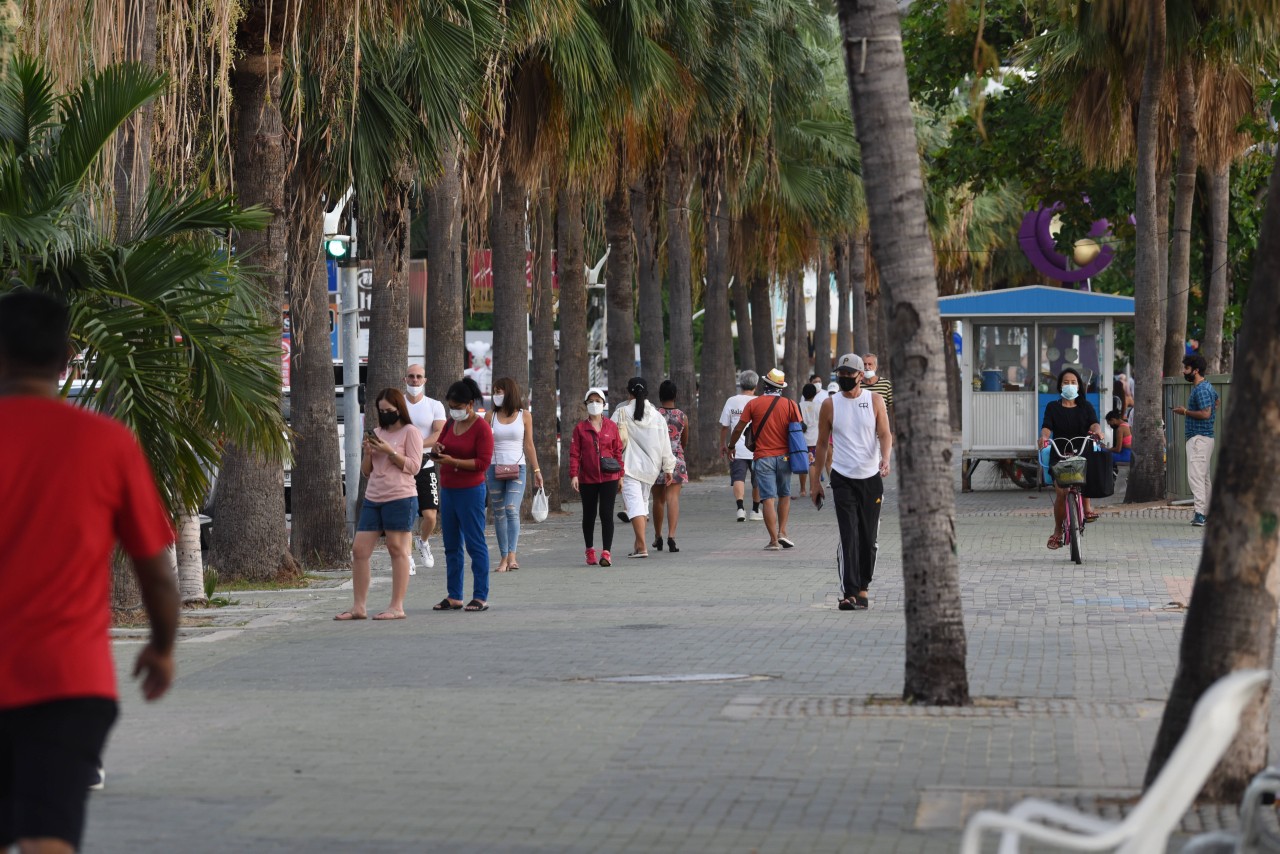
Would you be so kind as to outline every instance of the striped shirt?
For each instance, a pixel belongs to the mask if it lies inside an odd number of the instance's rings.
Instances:
[[[862,386],[866,389],[880,394],[883,398],[887,407],[893,406],[893,399],[892,382],[882,375],[878,375],[874,384]]]
[[[1195,385],[1190,394],[1186,409],[1190,411],[1200,411],[1209,410],[1210,414],[1208,419],[1185,418],[1184,436],[1189,439],[1194,436],[1202,436],[1213,437],[1219,395],[1206,379]]]

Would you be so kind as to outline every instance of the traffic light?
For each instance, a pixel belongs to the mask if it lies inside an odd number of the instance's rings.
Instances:
[[[352,254],[352,241],[349,235],[334,234],[325,236],[324,245],[326,257],[340,265],[350,263]]]

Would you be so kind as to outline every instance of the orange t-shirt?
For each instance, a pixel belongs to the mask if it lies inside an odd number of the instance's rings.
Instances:
[[[0,710],[62,699],[92,697],[116,699],[117,693],[109,639],[110,555],[117,540],[128,554],[139,559],[155,557],[173,541],[173,531],[148,463],[131,432],[119,422],[57,400],[26,396],[0,396],[0,611]]]
[[[788,454],[788,446],[787,435],[789,422],[802,420],[798,407],[792,400],[778,395],[766,394],[752,398],[744,409],[740,418],[741,422],[751,422],[756,439],[754,459],[780,456]],[[764,416],[776,399],[777,402],[767,420]]]

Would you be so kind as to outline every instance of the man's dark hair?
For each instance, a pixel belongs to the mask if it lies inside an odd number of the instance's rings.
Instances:
[[[804,400],[812,400],[816,397],[817,391],[817,386],[811,382],[804,385],[801,393]]]
[[[1205,376],[1207,371],[1207,362],[1205,358],[1198,354],[1188,354],[1183,357],[1182,362],[1183,366],[1191,368],[1201,376]]]
[[[1104,420],[1108,422],[1114,420],[1121,422],[1125,421],[1122,414],[1119,410],[1111,410],[1105,415]]]
[[[65,368],[69,351],[68,333],[69,327],[69,311],[61,301],[44,293],[23,289],[0,297],[0,355],[12,370],[58,374]]]

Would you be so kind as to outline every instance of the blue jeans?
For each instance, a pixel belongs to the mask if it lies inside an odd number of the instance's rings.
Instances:
[[[792,473],[787,455],[759,458],[754,461],[753,469],[756,476],[756,483],[761,501],[778,498],[789,498]]]
[[[450,599],[463,600],[465,562],[463,548],[470,555],[473,577],[473,598],[487,602],[489,590],[489,557],[485,534],[485,506],[486,486],[482,484],[469,488],[441,488],[441,501],[439,522],[445,546],[447,574],[447,592]]]
[[[496,468],[492,464],[487,471],[486,478],[495,524],[495,530],[500,554],[503,558],[508,554],[517,551],[520,528],[520,508],[525,490],[526,465],[520,463],[518,478],[510,480],[498,480],[495,475]]]

